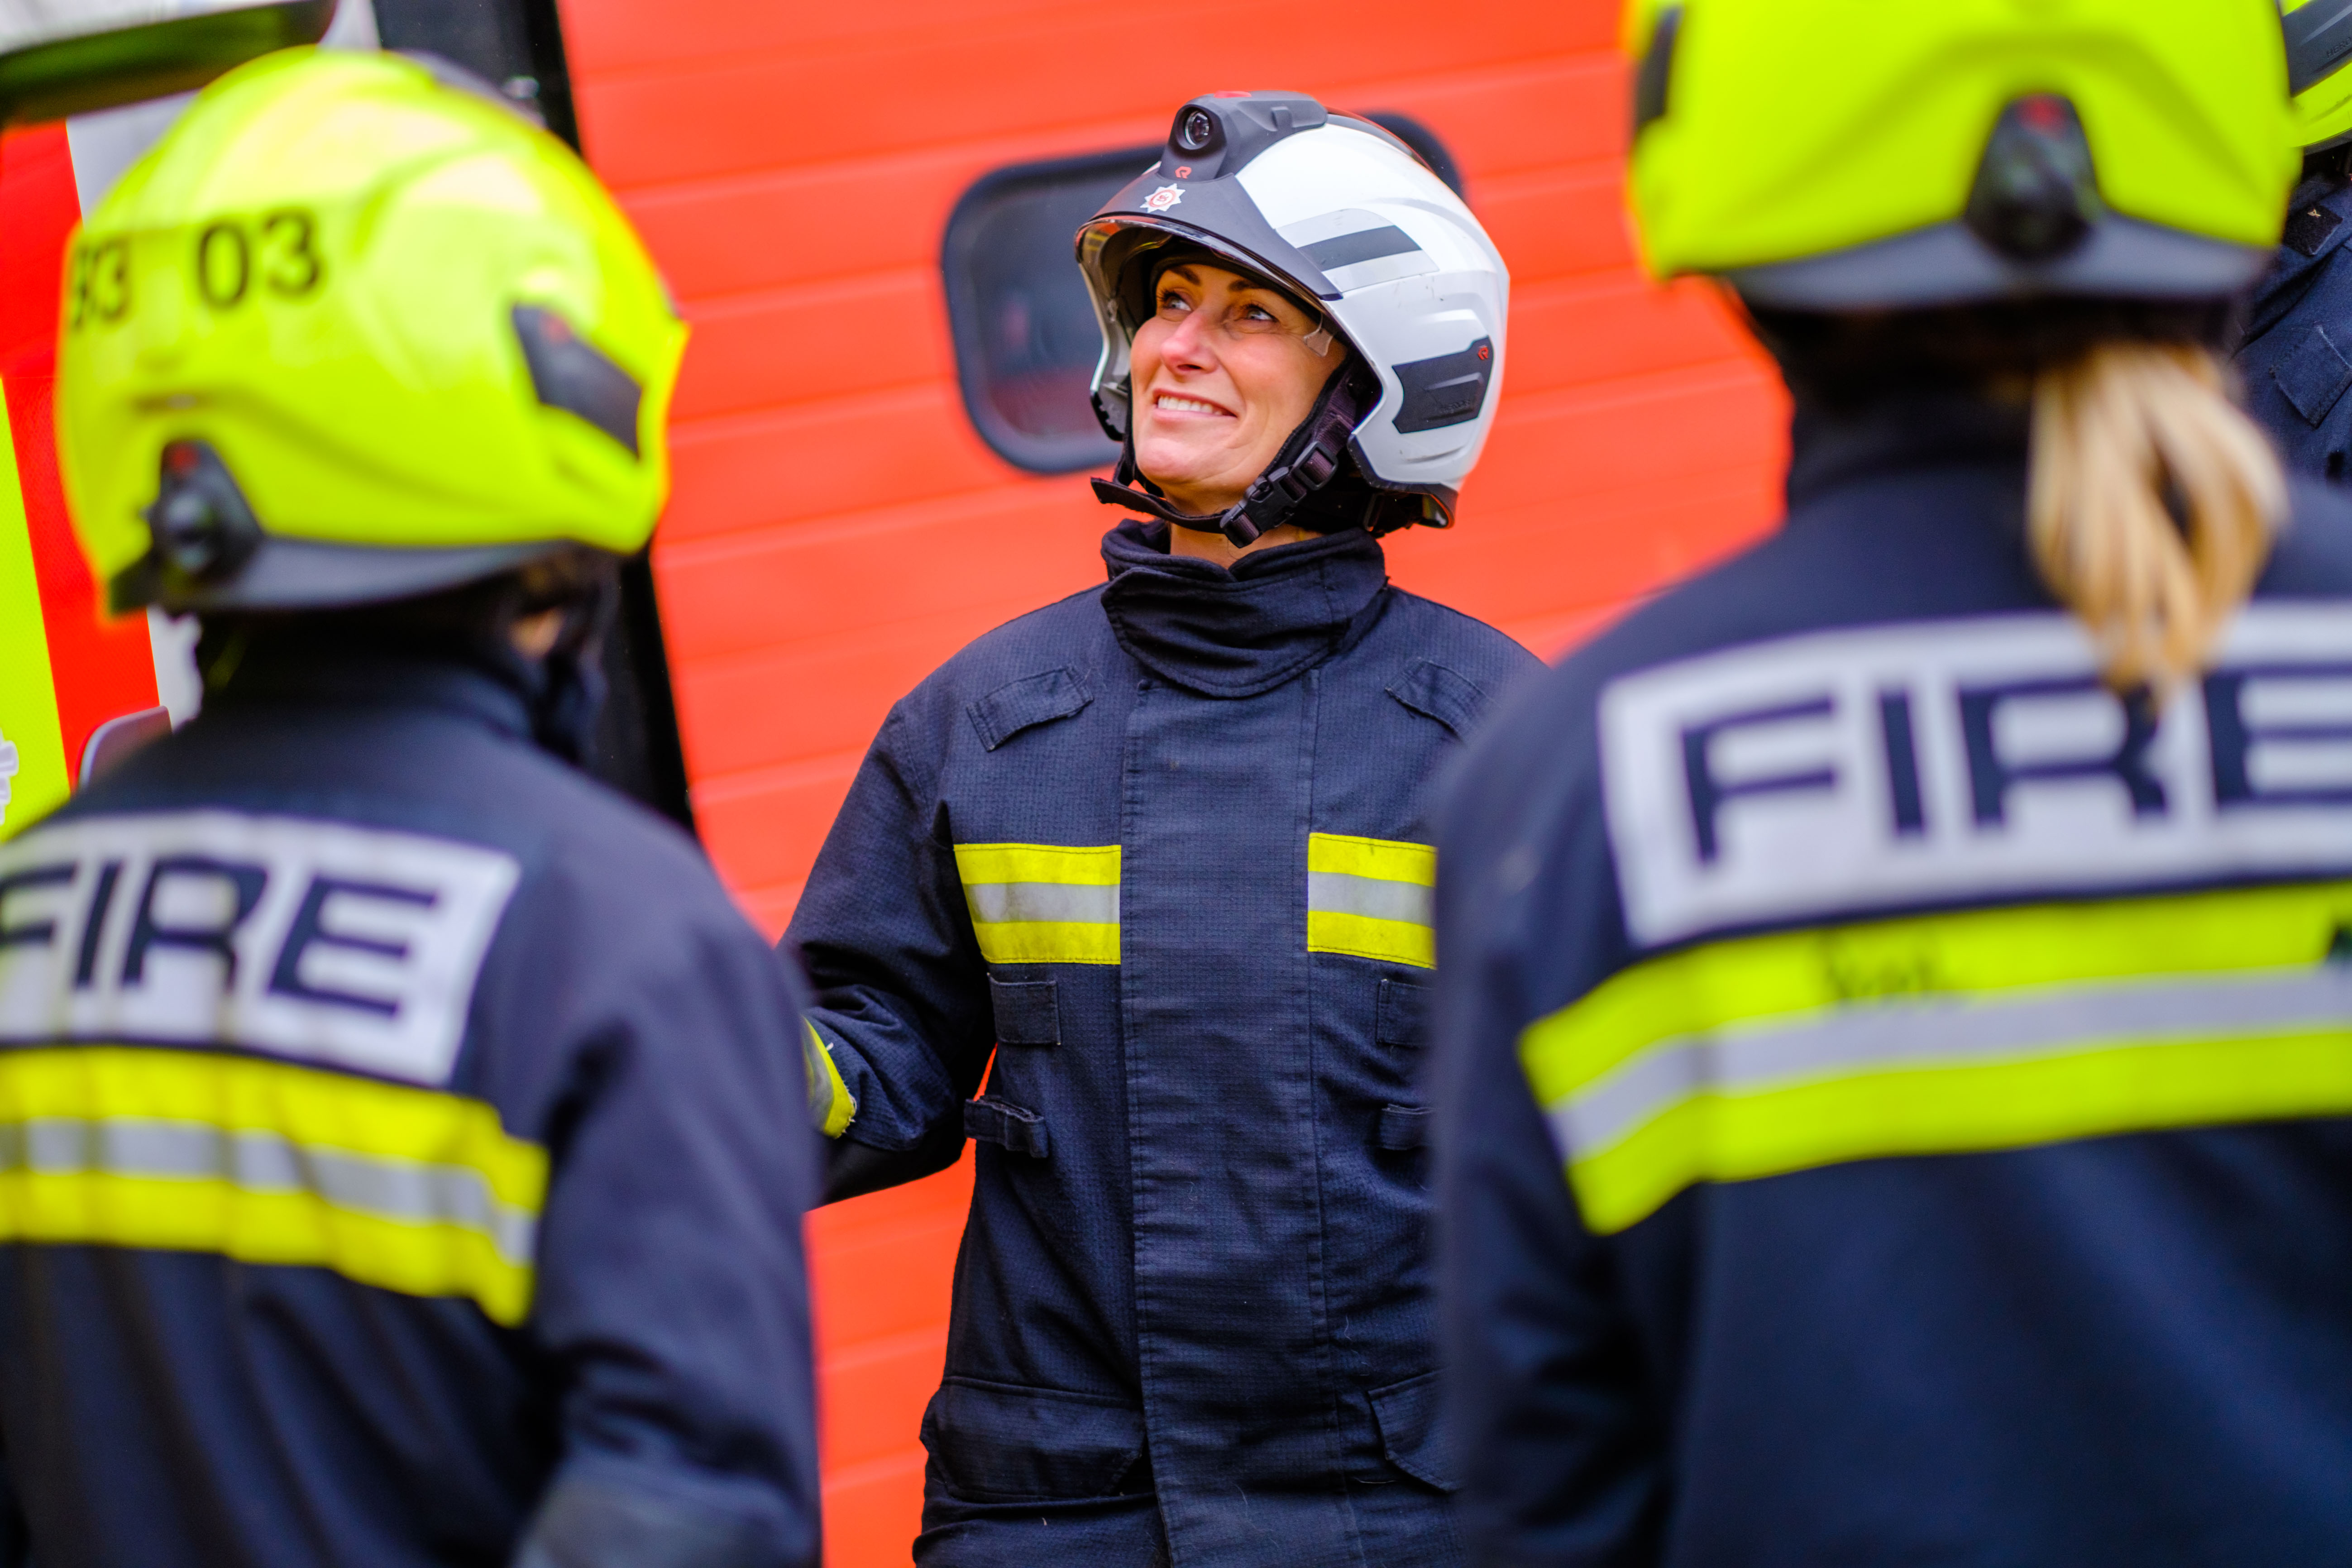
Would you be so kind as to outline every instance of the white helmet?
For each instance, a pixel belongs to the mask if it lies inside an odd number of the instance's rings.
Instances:
[[[1328,529],[1361,523],[1380,532],[1412,522],[1450,527],[1459,485],[1475,463],[1494,418],[1505,358],[1509,276],[1497,249],[1462,201],[1399,139],[1371,122],[1330,113],[1311,97],[1289,92],[1224,92],[1198,97],[1179,110],[1160,162],[1122,189],[1077,233],[1077,254],[1106,342],[1091,388],[1098,419],[1125,447],[1116,483],[1095,481],[1102,500],[1193,525],[1218,528],[1240,544],[1288,520]],[[1194,245],[1294,294],[1356,351],[1349,374],[1335,377],[1314,409],[1238,504],[1218,519],[1191,518],[1138,489],[1131,433],[1130,341],[1152,312],[1153,255]],[[1315,506],[1294,517],[1304,500],[1329,487]]]

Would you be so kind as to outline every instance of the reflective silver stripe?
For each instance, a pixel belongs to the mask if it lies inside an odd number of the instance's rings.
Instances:
[[[1678,1104],[1701,1093],[1751,1091],[1864,1070],[1932,1068],[2136,1045],[2157,1046],[2228,1032],[2284,1033],[2301,1028],[2341,1028],[2352,1022],[2352,966],[2329,964],[2187,982],[2169,974],[2161,981],[1986,993],[1941,993],[1918,1000],[1879,1000],[1803,1015],[1798,1023],[1737,1023],[1644,1048],[1548,1112],[1555,1135],[1579,1160],[1601,1152]]]
[[[1391,224],[1365,228],[1304,244],[1298,248],[1319,268],[1328,272],[1375,259],[1419,251],[1423,248],[1403,230]]]
[[[404,1223],[450,1225],[488,1234],[507,1260],[526,1267],[533,1260],[536,1217],[499,1202],[483,1174],[464,1166],[424,1163],[301,1146],[274,1133],[251,1131],[230,1131],[199,1123],[127,1119],[95,1121],[67,1119],[32,1119],[20,1123],[0,1123],[0,1172],[23,1171],[42,1175],[100,1173],[150,1180],[219,1180],[263,1196],[310,1193],[342,1209]]]
[[[1433,923],[1433,889],[1418,884],[1333,872],[1310,871],[1308,875],[1308,910],[1313,912],[1337,913],[1428,926]]]
[[[965,883],[965,891],[974,921],[981,923],[993,924],[1013,922],[1118,924],[1119,918],[1119,888],[1116,885],[1034,882]]]

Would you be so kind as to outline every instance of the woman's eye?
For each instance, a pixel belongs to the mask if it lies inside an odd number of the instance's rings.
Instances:
[[[1160,314],[1181,314],[1190,310],[1190,303],[1182,295],[1171,291],[1160,296],[1158,307]]]

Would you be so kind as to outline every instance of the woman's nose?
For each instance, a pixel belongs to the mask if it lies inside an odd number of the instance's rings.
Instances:
[[[1162,344],[1162,358],[1168,362],[1189,368],[1204,368],[1214,362],[1209,342],[1211,334],[1204,321],[1205,311],[1194,310],[1183,316]]]

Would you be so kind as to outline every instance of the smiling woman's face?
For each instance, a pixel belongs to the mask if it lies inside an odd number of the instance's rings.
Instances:
[[[1200,515],[1216,515],[1237,502],[1308,412],[1348,351],[1283,293],[1213,265],[1192,264],[1169,268],[1156,285],[1154,315],[1135,334],[1131,352],[1134,436],[1138,467],[1178,506]]]

